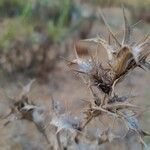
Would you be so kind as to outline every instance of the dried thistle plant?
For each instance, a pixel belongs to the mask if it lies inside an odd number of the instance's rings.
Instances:
[[[149,39],[149,34],[143,38],[138,42],[132,40],[132,27],[130,26],[126,17],[124,8],[123,7],[124,27],[124,35],[122,41],[120,42],[111,30],[102,14],[101,15],[105,25],[108,31],[109,35],[108,41],[104,39],[99,36],[95,38],[83,40],[75,44],[76,59],[72,61],[69,61],[68,65],[70,69],[80,74],[85,83],[87,83],[90,90],[93,96],[93,100],[89,101],[88,108],[83,112],[86,116],[84,121],[82,121],[82,125],[80,127],[81,132],[94,118],[98,117],[101,119],[104,114],[107,121],[107,117],[112,117],[113,120],[108,127],[109,130],[105,130],[101,129],[103,133],[100,137],[99,143],[110,142],[113,138],[118,137],[112,133],[114,122],[117,122],[117,120],[121,120],[127,128],[127,131],[124,137],[132,130],[137,136],[142,144],[144,144],[143,137],[150,134],[141,129],[137,117],[139,113],[141,108],[130,101],[131,97],[127,96],[119,96],[115,91],[117,83],[118,85],[126,77],[128,73],[134,71],[132,70],[138,67],[144,70],[146,69],[150,69],[150,64],[147,60],[150,53],[150,49],[149,48],[150,44]],[[106,66],[102,63],[97,57],[93,56],[85,45],[85,43],[91,43],[99,44],[103,46],[107,53],[108,58]],[[100,97],[95,91],[95,86],[101,94]],[[76,139],[79,138],[79,134],[77,134]]]
[[[23,86],[21,91],[19,95],[15,98],[8,97],[7,95],[6,95],[9,99],[10,112],[4,119],[7,121],[4,124],[4,126],[6,126],[10,123],[11,123],[16,120],[26,120],[34,123],[37,129],[44,137],[49,144],[49,140],[48,138],[45,129],[46,119],[46,109],[44,107],[38,106],[30,99],[28,95],[31,90],[32,85],[35,81],[35,79],[32,79],[27,85]]]
[[[132,34],[132,27],[130,26],[126,17],[124,8],[123,7],[124,25],[124,33],[123,40],[120,42],[110,29],[103,15],[102,16],[104,22],[109,34],[107,41],[99,36],[97,38],[87,39],[76,43],[75,46],[76,59],[68,61],[68,65],[71,70],[80,74],[82,79],[88,86],[89,90],[92,94],[92,98],[87,103],[87,107],[80,112],[85,116],[80,118],[75,116],[70,112],[66,111],[62,111],[62,106],[56,101],[52,97],[52,109],[51,107],[52,117],[49,113],[49,119],[51,116],[51,120],[48,120],[50,125],[56,126],[56,134],[57,146],[53,146],[54,149],[67,149],[62,143],[61,137],[60,135],[62,130],[67,130],[71,131],[71,136],[67,139],[67,143],[70,143],[69,139],[70,140],[74,139],[70,145],[75,145],[79,149],[83,149],[83,144],[81,142],[84,136],[88,142],[88,139],[84,129],[89,126],[90,123],[98,118],[100,122],[97,124],[103,123],[104,127],[99,126],[99,132],[97,133],[96,144],[98,145],[118,139],[125,139],[131,131],[137,138],[142,145],[146,146],[143,139],[144,136],[149,136],[150,134],[142,130],[142,129],[138,120],[138,115],[144,110],[132,102],[131,99],[135,97],[131,95],[125,95],[121,96],[117,94],[116,89],[116,85],[122,82],[129,72],[138,67],[142,68],[143,70],[148,69],[150,70],[150,64],[147,60],[150,53],[149,46],[150,44],[149,39],[149,35],[146,36],[138,42],[131,40]],[[45,130],[44,126],[47,119],[44,114],[47,110],[38,106],[31,102],[28,96],[29,92],[34,81],[33,79],[27,86],[24,86],[22,91],[18,98],[11,98],[11,111],[6,117],[7,121],[5,125],[16,119],[24,119],[33,122],[36,126],[39,132],[41,132],[45,138],[49,143],[48,134]],[[91,42],[95,44],[102,45],[106,51],[108,58],[104,65],[101,61],[97,56],[93,56],[87,48],[85,43],[89,43]],[[119,130],[119,126],[115,127],[118,122],[121,121],[126,130],[126,132],[121,136],[114,132],[114,127]]]

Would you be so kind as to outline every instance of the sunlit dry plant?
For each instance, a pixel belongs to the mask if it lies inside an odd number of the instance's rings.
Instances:
[[[147,58],[150,52],[149,49],[150,44],[149,41],[149,35],[146,36],[138,42],[132,41],[131,38],[132,34],[132,30],[129,24],[125,15],[124,9],[123,8],[124,24],[124,36],[122,42],[120,42],[117,38],[112,32],[107,23],[103,15],[102,16],[104,22],[109,34],[109,41],[107,41],[99,36],[96,38],[82,40],[82,42],[94,42],[94,43],[102,45],[106,50],[108,58],[108,66],[106,67],[103,66],[100,61],[90,55],[90,53],[84,46],[80,44],[75,46],[76,54],[76,59],[72,61],[69,65],[72,69],[80,73],[86,74],[90,79],[91,83],[98,87],[100,89],[105,93],[107,94],[111,94],[114,87],[120,81],[125,77],[126,74],[132,70],[137,67],[140,67],[144,69],[145,67],[149,69],[150,65],[149,62],[146,62],[146,58]]]
[[[147,59],[150,53],[150,49],[149,48],[150,44],[149,39],[149,34],[143,38],[138,42],[132,40],[132,27],[130,26],[126,17],[124,8],[123,7],[124,27],[124,33],[122,41],[120,42],[115,35],[111,30],[106,21],[102,13],[101,14],[102,18],[107,29],[109,34],[108,40],[103,39],[99,36],[95,38],[82,40],[76,43],[75,46],[76,59],[72,61],[69,61],[68,65],[70,69],[80,74],[85,83],[87,83],[90,90],[93,96],[93,100],[88,103],[88,108],[83,112],[86,116],[85,120],[82,123],[80,130],[82,130],[93,120],[97,117],[102,118],[105,116],[105,120],[108,120],[107,117],[111,117],[113,121],[111,120],[107,130],[101,129],[103,132],[100,137],[99,143],[109,142],[118,136],[113,134],[112,130],[114,125],[116,121],[121,120],[126,127],[127,131],[125,135],[122,138],[124,137],[131,131],[135,133],[142,144],[144,144],[142,137],[149,134],[143,131],[140,127],[139,122],[137,118],[139,113],[142,108],[132,103],[131,103],[130,99],[134,97],[130,96],[120,96],[116,94],[115,90],[118,83],[122,82],[126,75],[134,69],[138,67],[144,70],[150,69],[150,64]],[[107,53],[107,57],[106,64],[103,64],[97,56],[93,56],[85,45],[91,42],[103,46]],[[101,96],[98,95],[95,90],[95,86],[101,94]],[[78,138],[80,134],[77,134],[76,139]]]
[[[71,112],[67,110],[64,111],[60,103],[52,98],[51,97],[52,103],[51,111],[46,118],[47,109],[36,105],[29,99],[28,94],[34,81],[32,79],[30,83],[23,87],[21,94],[16,98],[10,98],[11,102],[10,109],[11,107],[11,111],[6,117],[7,121],[5,124],[5,126],[16,119],[24,119],[33,122],[36,126],[38,130],[44,135],[45,139],[49,142],[47,135],[50,134],[45,131],[45,122],[47,119],[50,125],[55,126],[57,146],[58,147],[52,146],[59,150],[67,148],[70,143],[70,146],[75,145],[79,149],[84,146],[81,141],[85,138],[88,145],[88,136],[85,132],[85,129],[89,126],[92,121],[99,121],[97,124],[99,129],[96,135],[96,142],[97,146],[107,142],[111,142],[117,139],[117,140],[124,139],[131,133],[138,139],[142,146],[146,146],[143,137],[145,136],[149,136],[150,134],[144,131],[141,127],[139,122],[138,117],[143,111],[143,108],[140,107],[132,102],[131,99],[136,97],[131,95],[124,95],[120,96],[116,91],[116,85],[122,82],[125,77],[136,68],[138,67],[144,70],[150,70],[150,62],[147,60],[150,53],[150,49],[149,48],[150,44],[148,35],[143,38],[138,42],[132,40],[132,27],[130,26],[126,17],[124,8],[123,7],[124,27],[124,34],[121,43],[116,36],[111,30],[102,13],[101,15],[109,34],[107,40],[99,36],[95,38],[82,40],[76,43],[74,47],[76,55],[75,59],[71,61],[67,60],[69,68],[76,73],[80,74],[81,77],[88,87],[89,92],[93,94],[89,101],[85,99],[86,107],[81,111],[82,117],[77,117]],[[92,43],[96,45],[101,45],[106,51],[107,56],[107,60],[105,60],[105,64],[100,60],[97,54],[93,56],[91,52],[89,51],[86,43]],[[71,135],[67,140],[67,147],[64,146],[62,142],[61,135],[62,131],[66,131],[67,129]],[[120,126],[125,129],[121,135],[116,134],[114,130],[120,130]]]

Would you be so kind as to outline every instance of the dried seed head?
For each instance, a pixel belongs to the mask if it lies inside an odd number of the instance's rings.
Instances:
[[[104,39],[100,37],[95,38],[91,39],[82,40],[82,42],[76,43],[75,49],[76,51],[76,59],[71,62],[70,65],[74,71],[88,75],[89,79],[91,82],[91,84],[96,86],[103,92],[107,94],[109,94],[114,91],[113,90],[115,85],[120,82],[122,78],[126,75],[132,70],[137,67],[139,67],[143,68],[143,66],[149,69],[150,68],[150,64],[146,61],[146,59],[150,53],[149,45],[150,46],[149,40],[149,36],[147,36],[139,42],[134,42],[134,44],[131,40],[131,31],[132,29],[128,22],[127,18],[126,17],[124,8],[123,7],[124,25],[124,34],[123,38],[122,43],[120,43],[116,36],[113,34],[105,19],[105,18],[101,12],[101,14],[102,18],[107,29],[109,33],[109,40],[107,41]],[[106,50],[108,57],[108,66],[102,66],[100,61],[97,61],[97,59],[91,56],[87,48],[87,44],[83,44],[89,42],[93,42],[97,44],[101,44]],[[115,43],[109,41],[115,41]]]

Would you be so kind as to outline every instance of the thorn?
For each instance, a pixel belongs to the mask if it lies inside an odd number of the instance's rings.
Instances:
[[[125,9],[123,5],[122,8],[123,6],[123,10],[124,24],[124,35],[122,43],[124,44],[128,44],[130,42],[130,38],[131,32],[130,26],[127,19],[125,13]]]
[[[102,12],[99,10],[99,12],[104,23],[108,31],[115,41],[119,48],[121,47],[121,44],[120,43],[111,30]]]

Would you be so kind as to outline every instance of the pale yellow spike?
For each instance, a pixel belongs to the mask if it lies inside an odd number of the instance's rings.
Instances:
[[[108,31],[112,37],[115,41],[118,47],[120,48],[121,46],[121,44],[115,36],[111,30],[104,16],[101,11],[99,11],[102,19]]]
[[[123,6],[123,10],[124,24],[124,35],[122,43],[125,44],[129,44],[131,36],[131,29],[125,14],[125,10]]]

